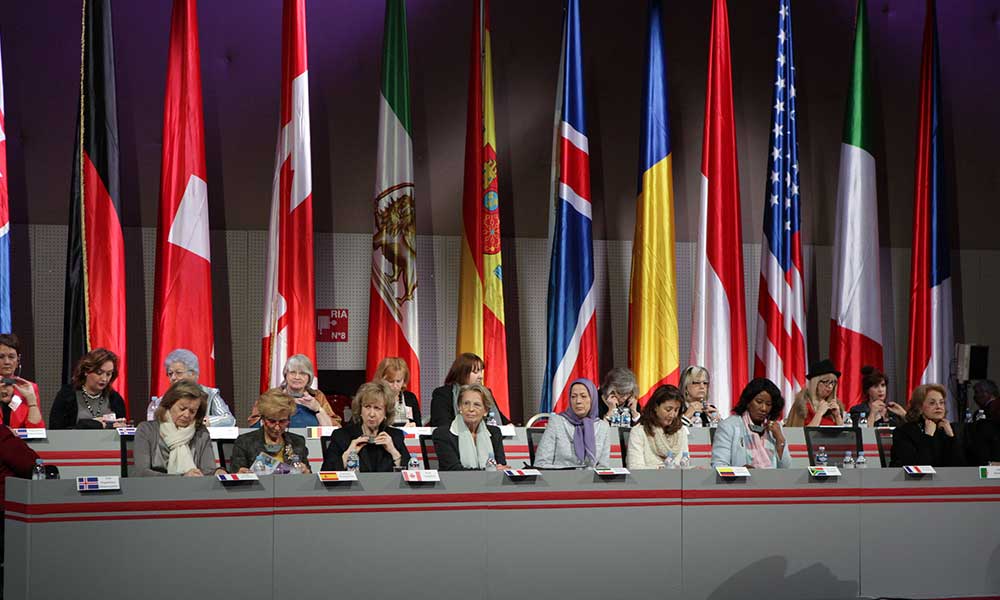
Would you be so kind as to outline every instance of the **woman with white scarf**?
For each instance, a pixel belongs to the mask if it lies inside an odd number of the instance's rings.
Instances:
[[[687,427],[683,425],[680,416],[684,412],[683,393],[674,385],[662,385],[656,389],[642,410],[639,426],[633,428],[629,437],[627,459],[627,468],[632,469],[655,469],[662,468],[669,462],[675,466],[680,465],[683,454],[689,451]]]
[[[439,463],[439,469],[444,471],[459,470],[504,470],[509,468],[506,463],[500,428],[485,423],[485,418],[494,404],[489,390],[480,384],[463,385],[458,392],[458,413],[449,426],[438,426],[433,433],[433,440]]]
[[[137,476],[180,475],[187,476],[202,476],[224,471],[216,467],[209,433],[203,422],[207,409],[207,395],[199,385],[190,381],[182,380],[173,384],[163,396],[155,412],[155,420],[140,423],[136,430],[134,449],[134,471]]]

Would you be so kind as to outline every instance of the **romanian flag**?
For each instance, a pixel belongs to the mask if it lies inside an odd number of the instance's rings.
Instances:
[[[636,374],[640,401],[644,402],[659,385],[678,382],[679,361],[675,274],[672,163],[669,129],[667,81],[661,21],[661,0],[651,0],[649,7],[648,42],[645,65],[640,163],[629,302],[629,366]]]
[[[489,22],[489,0],[476,0],[472,27],[470,65],[469,99],[466,138],[465,173],[463,196],[463,230],[456,353],[470,352],[482,357],[486,366],[486,381],[501,412],[509,415],[508,376],[503,291],[497,164]]]

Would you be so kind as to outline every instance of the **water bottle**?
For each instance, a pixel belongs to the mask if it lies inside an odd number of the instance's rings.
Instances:
[[[621,414],[620,418],[620,422],[622,427],[631,427],[631,413],[628,407],[623,407],[619,409]]]
[[[671,451],[670,451],[664,461],[664,467],[667,469],[676,469],[677,467],[674,461],[676,455]]]
[[[407,470],[422,470],[421,460],[415,456],[411,456],[408,462],[407,466]]]
[[[964,415],[964,423],[969,424],[971,424],[973,421],[972,413],[970,409],[966,407]]]
[[[495,470],[498,464],[495,458],[494,453],[490,452],[487,459],[486,464],[486,470]]]
[[[823,467],[827,466],[828,460],[828,456],[824,445],[819,447],[816,453],[815,458],[817,465]]]
[[[855,463],[852,451],[846,451],[843,461],[843,465],[842,465],[844,469],[855,469]]]
[[[684,469],[690,469],[691,466],[690,461],[690,455],[688,451],[684,451],[681,456],[679,468]]]
[[[978,422],[986,419],[986,414],[984,410],[980,409],[981,410],[978,410],[975,417],[975,421]]]
[[[858,426],[861,428],[865,428],[868,426],[867,415],[866,411],[859,414]]]
[[[46,470],[44,464],[43,459],[39,458],[35,460],[35,464],[32,470],[32,480],[42,480],[46,479]]]
[[[855,462],[856,469],[862,469],[866,468],[867,462],[863,451],[859,451],[857,458]]]
[[[498,426],[499,424],[496,416],[496,412],[491,409],[488,415],[486,423],[487,425]]]
[[[348,456],[346,464],[346,470],[354,472],[358,472],[360,467],[359,464],[359,457],[357,452],[351,452]]]
[[[615,409],[611,417],[611,427],[619,427],[621,424],[621,415],[619,411]]]
[[[401,392],[397,398],[394,421],[393,425],[400,426],[404,426],[408,422],[406,416],[406,406]]]
[[[694,427],[701,428],[703,425],[702,418],[702,414],[700,411],[696,411],[692,418],[692,426]]]
[[[843,426],[846,427],[852,427],[853,425],[851,416],[849,412],[847,412],[844,416]]]

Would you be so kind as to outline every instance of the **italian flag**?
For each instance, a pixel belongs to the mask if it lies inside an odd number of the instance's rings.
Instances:
[[[873,152],[873,115],[871,95],[872,79],[869,55],[868,30],[865,0],[859,0],[853,58],[841,152],[835,235],[830,346],[830,355],[835,365],[843,373],[838,390],[838,398],[849,408],[861,400],[861,367],[869,365],[882,369],[883,363],[879,265],[878,213],[876,191],[876,163]]]

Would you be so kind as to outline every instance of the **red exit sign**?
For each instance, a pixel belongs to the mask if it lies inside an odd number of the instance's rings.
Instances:
[[[348,342],[348,309],[317,309],[317,342]]]

